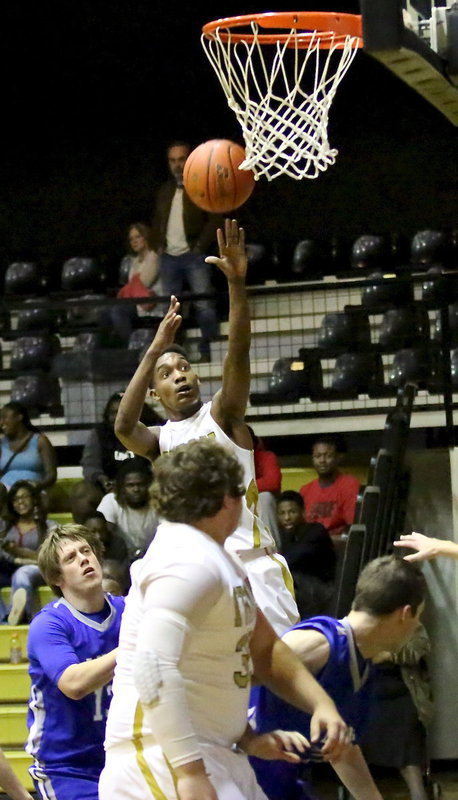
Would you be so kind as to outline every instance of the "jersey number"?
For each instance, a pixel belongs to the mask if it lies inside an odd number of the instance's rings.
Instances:
[[[238,671],[235,671],[233,676],[235,684],[240,688],[246,688],[250,680],[250,665],[249,634],[246,634],[239,639],[236,648],[236,652],[240,654],[242,670]]]

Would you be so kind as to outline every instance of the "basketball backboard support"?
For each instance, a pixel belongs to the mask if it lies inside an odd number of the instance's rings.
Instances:
[[[371,0],[360,0],[363,29],[364,51],[384,65],[421,95],[453,124],[458,127],[458,4],[452,0],[439,0],[441,5],[432,5],[431,0],[386,0],[382,3]]]

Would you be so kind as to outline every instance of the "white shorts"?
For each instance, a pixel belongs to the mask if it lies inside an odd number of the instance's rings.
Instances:
[[[256,603],[279,636],[299,621],[299,614],[294,596],[294,589],[292,577],[284,557],[277,553],[270,555],[260,555],[245,561],[242,550],[240,557],[248,574]]]
[[[99,780],[99,800],[174,800],[178,800],[175,785],[176,779],[159,746],[153,745],[141,749],[140,744],[126,743],[109,748],[106,753],[106,763]],[[220,746],[201,743],[206,770],[217,792],[218,800],[267,800],[266,796],[257,783],[255,775],[246,756]]]

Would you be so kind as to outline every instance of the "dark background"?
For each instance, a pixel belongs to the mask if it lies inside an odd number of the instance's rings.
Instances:
[[[256,4],[197,2],[187,5],[169,0],[134,0],[130,2],[84,0],[35,4],[10,2],[3,6],[2,71],[4,174],[1,187],[0,254],[2,271],[13,258],[36,258],[57,272],[66,257],[93,254],[114,267],[126,250],[126,228],[131,221],[150,219],[156,188],[166,175],[165,146],[173,138],[186,138],[194,144],[217,137],[241,140],[241,131],[199,43],[201,25],[214,18],[267,9]],[[339,151],[337,163],[315,181],[281,178],[270,183],[262,179],[241,214],[251,240],[262,239],[282,244],[284,253],[303,237],[329,240],[334,237],[347,244],[364,232],[390,232],[407,243],[414,231],[425,228],[454,228],[457,224],[457,168],[456,129],[427,103],[366,55],[360,52],[338,91],[331,114],[330,141]],[[328,3],[325,9],[358,12],[358,3]],[[301,9],[323,9],[322,3],[301,3]],[[292,10],[290,2],[278,2],[274,10]]]

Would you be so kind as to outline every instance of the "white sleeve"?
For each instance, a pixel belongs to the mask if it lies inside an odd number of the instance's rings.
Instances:
[[[200,749],[189,713],[186,690],[180,668],[180,662],[188,639],[192,636],[193,630],[218,600],[222,589],[218,576],[205,566],[198,564],[178,564],[150,584],[145,594],[143,615],[139,626],[134,664],[134,681],[142,703],[145,716],[168,760],[174,767],[203,758]]]
[[[97,508],[105,517],[106,521],[112,524],[117,524],[118,517],[117,512],[117,503],[114,496],[114,493],[111,492],[104,495]]]

